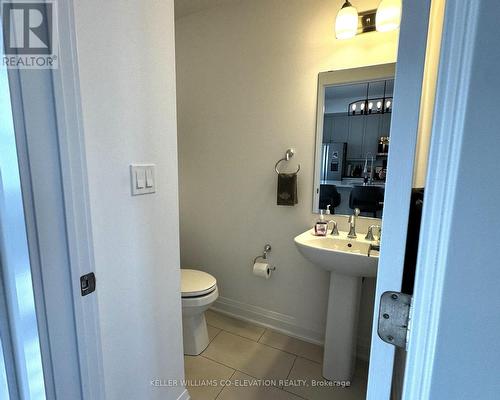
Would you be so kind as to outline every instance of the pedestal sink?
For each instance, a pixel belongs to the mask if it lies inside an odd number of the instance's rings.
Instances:
[[[357,239],[349,239],[346,232],[340,232],[338,236],[329,235],[325,237],[314,236],[313,231],[308,231],[298,236],[294,240],[301,254],[307,259],[316,265],[331,272],[324,351],[323,372],[324,378],[334,381],[351,381],[355,367],[357,328],[361,283],[362,277],[376,277],[378,258],[379,252],[373,249],[373,243],[364,239],[364,234],[359,234]]]

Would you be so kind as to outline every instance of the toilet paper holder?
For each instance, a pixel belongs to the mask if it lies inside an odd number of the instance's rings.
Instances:
[[[263,254],[258,256],[254,258],[253,263],[254,264],[256,263],[258,259],[262,258],[263,260],[267,260],[269,252],[270,253],[272,249],[272,248],[270,244],[266,244],[264,248]],[[273,266],[269,266],[269,269],[273,271],[275,271],[277,267]]]

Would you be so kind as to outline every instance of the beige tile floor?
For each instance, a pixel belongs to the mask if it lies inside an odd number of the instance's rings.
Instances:
[[[202,354],[195,357],[185,355],[185,368],[186,380],[191,384],[187,386],[192,400],[295,400],[299,399],[314,400],[364,400],[366,396],[367,364],[358,360],[356,374],[349,388],[325,386],[330,383],[321,377],[321,366],[323,351],[322,347],[299,340],[268,329],[209,310],[206,314],[210,344]]]

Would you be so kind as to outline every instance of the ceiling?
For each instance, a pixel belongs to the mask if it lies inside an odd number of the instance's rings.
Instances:
[[[325,88],[325,98],[328,100],[349,99],[357,98],[365,98],[367,94],[367,83],[360,83],[358,84],[348,84],[329,86]],[[384,92],[384,81],[376,81],[370,82],[370,86],[368,96],[371,98],[383,96]],[[387,96],[392,96],[394,88],[394,79],[386,80],[387,84],[385,89]]]
[[[220,5],[227,3],[238,1],[239,0],[175,0],[175,18],[178,19],[194,13]]]

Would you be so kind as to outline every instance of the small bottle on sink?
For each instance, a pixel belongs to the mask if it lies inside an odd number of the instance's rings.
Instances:
[[[320,214],[319,219],[316,223],[314,227],[315,235],[318,236],[326,236],[327,234],[328,223],[329,222],[325,221],[325,217],[324,210],[320,210]]]

